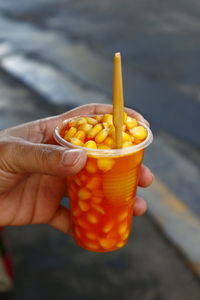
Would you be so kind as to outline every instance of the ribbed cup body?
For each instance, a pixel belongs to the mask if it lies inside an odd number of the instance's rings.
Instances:
[[[128,239],[131,227],[134,205],[134,201],[139,177],[139,173],[144,150],[141,150],[137,152],[123,156],[108,158],[101,158],[89,156],[86,164],[83,170],[77,174],[68,178],[68,187],[73,231],[75,240],[79,246],[91,251],[104,252],[113,251],[120,248],[125,245]]]

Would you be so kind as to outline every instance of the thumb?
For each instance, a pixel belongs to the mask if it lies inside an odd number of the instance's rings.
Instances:
[[[70,150],[60,146],[44,144],[37,144],[31,143],[20,139],[17,141],[13,141],[3,145],[0,144],[1,149],[0,164],[0,168],[3,161],[3,168],[5,171],[21,173],[40,173],[49,175],[62,176],[66,176],[74,174],[78,172],[82,169],[85,164],[86,160],[86,155],[85,151],[77,149]],[[5,148],[2,151],[2,147]]]

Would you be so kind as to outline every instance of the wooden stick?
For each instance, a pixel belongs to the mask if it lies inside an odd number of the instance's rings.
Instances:
[[[113,122],[115,129],[115,135],[116,147],[118,148],[122,148],[122,136],[124,120],[124,107],[123,92],[122,73],[121,60],[121,56],[119,52],[114,54],[114,63],[113,84]]]

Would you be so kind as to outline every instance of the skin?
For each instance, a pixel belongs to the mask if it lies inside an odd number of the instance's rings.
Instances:
[[[60,146],[56,145],[53,136],[54,131],[57,124],[70,117],[81,115],[91,114],[112,113],[112,105],[107,105],[92,104],[82,106],[61,115],[32,122],[0,131],[0,226],[19,226],[29,224],[47,224],[67,234],[72,235],[72,231],[70,223],[70,213],[68,209],[61,205],[61,201],[66,192],[66,175],[76,174],[84,167],[86,160],[86,155],[84,151],[80,150],[67,150]],[[139,182],[139,186],[143,187],[147,187],[153,182],[153,176],[150,170],[142,164]],[[139,216],[145,212],[146,208],[146,202],[140,197],[136,197],[134,215]],[[147,121],[136,111],[129,109],[124,109],[129,115],[149,125]]]

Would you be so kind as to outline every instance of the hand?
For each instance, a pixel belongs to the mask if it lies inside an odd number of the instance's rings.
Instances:
[[[72,234],[68,209],[60,204],[63,197],[66,191],[66,175],[74,174],[78,172],[84,167],[86,160],[86,155],[84,151],[80,150],[67,150],[64,148],[56,145],[53,136],[54,130],[58,123],[70,117],[87,114],[91,114],[112,113],[112,105],[107,105],[92,104],[85,105],[58,116],[44,119],[25,124],[8,129],[0,131],[0,226],[16,225],[37,224],[47,223],[55,228],[68,234]],[[150,170],[146,167],[142,165],[139,183],[140,186],[145,187],[149,186],[152,182],[153,176]],[[134,215],[138,216],[143,214],[146,209],[146,203],[141,197],[136,197]],[[138,113],[130,109],[126,109],[128,114],[146,123],[148,122]]]

